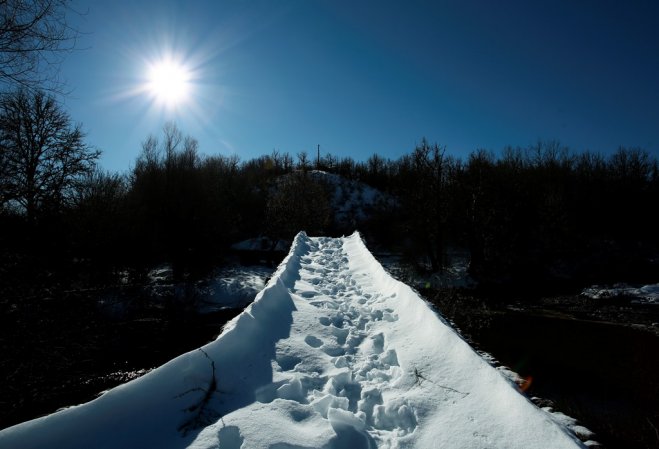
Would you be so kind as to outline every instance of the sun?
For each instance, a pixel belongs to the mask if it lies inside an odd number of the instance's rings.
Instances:
[[[190,72],[183,63],[168,58],[161,60],[149,65],[147,79],[147,89],[157,102],[169,107],[173,107],[185,102],[190,97],[191,81],[191,77]]]

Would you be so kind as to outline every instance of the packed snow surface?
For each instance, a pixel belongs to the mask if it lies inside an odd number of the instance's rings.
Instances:
[[[183,355],[140,378],[109,391],[94,401],[0,431],[0,448],[196,448],[249,449],[322,448],[332,449],[391,448],[563,448],[584,446],[551,415],[533,405],[508,380],[471,349],[412,289],[390,277],[366,248],[357,233],[347,238],[310,238],[300,232],[289,253],[255,301],[226,326],[220,337],[202,348]]]

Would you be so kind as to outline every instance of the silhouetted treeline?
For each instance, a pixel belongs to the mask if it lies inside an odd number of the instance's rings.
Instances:
[[[467,249],[470,256],[470,274],[483,283],[527,286],[531,284],[560,288],[572,288],[591,282],[656,281],[659,240],[656,229],[659,212],[659,172],[656,158],[641,150],[621,148],[608,158],[594,153],[573,153],[556,142],[541,142],[527,148],[506,148],[499,157],[488,151],[475,151],[464,161],[448,155],[443,148],[423,141],[413,152],[396,160],[374,164],[378,169],[365,172],[363,179],[387,187],[400,201],[400,208],[390,220],[402,231],[394,241],[405,243],[403,249],[417,256],[424,255],[433,271],[442,270],[446,265],[450,247]]]
[[[63,192],[66,201],[31,202],[26,208],[7,187],[15,184],[12,173],[2,171],[3,271],[27,259],[34,270],[71,270],[102,278],[127,269],[138,277],[150,267],[164,262],[172,264],[176,277],[201,275],[224,260],[233,242],[264,235],[275,239],[290,239],[302,228],[313,234],[341,235],[358,229],[377,247],[401,251],[435,271],[443,270],[450,261],[448,249],[461,248],[470,251],[470,272],[479,281],[494,283],[535,283],[577,285],[590,282],[642,280],[653,275],[659,248],[656,228],[659,200],[659,175],[656,159],[640,149],[621,149],[607,158],[594,153],[574,153],[554,142],[542,142],[527,148],[508,148],[499,155],[477,150],[464,160],[448,155],[444,148],[423,140],[417,148],[393,161],[374,154],[364,162],[327,155],[315,160],[304,152],[294,155],[277,152],[244,162],[235,157],[199,155],[197,142],[170,124],[165,127],[161,136],[147,137],[131,169],[125,174],[105,173],[86,165],[71,176]],[[335,220],[336,186],[310,174],[312,170],[321,170],[377,188],[390,200],[370,206],[369,213],[348,222]],[[55,166],[51,160],[39,172],[43,174]],[[90,158],[99,156],[80,145]],[[1,157],[10,154],[6,143]]]
[[[554,142],[538,144],[526,149],[508,148],[499,159],[485,152],[473,153],[456,177],[458,200],[464,207],[461,240],[470,249],[472,273],[481,280],[542,282],[546,283],[613,282],[619,280],[642,281],[655,274],[651,259],[656,256],[659,242],[654,224],[658,218],[659,180],[656,160],[639,149],[620,149],[607,159],[593,153],[573,154]]]

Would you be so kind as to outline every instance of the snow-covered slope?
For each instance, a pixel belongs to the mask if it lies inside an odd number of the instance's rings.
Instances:
[[[531,404],[510,382],[481,358],[407,286],[391,278],[367,250],[358,234],[343,239],[311,238],[300,232],[289,254],[251,305],[227,325],[216,341],[179,357],[139,379],[109,391],[94,401],[0,431],[1,448],[237,448],[331,448],[558,448],[581,447],[580,443],[548,414]]]
[[[370,214],[377,206],[390,208],[396,205],[394,199],[378,190],[362,182],[346,179],[338,175],[319,170],[312,170],[309,175],[316,180],[324,184],[328,189],[330,204],[334,213],[334,219],[336,224],[349,228],[354,229],[354,225],[368,218]]]

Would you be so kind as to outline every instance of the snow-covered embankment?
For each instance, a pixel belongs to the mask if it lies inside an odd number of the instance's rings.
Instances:
[[[228,323],[216,341],[179,357],[139,379],[109,391],[95,401],[4,430],[0,434],[0,447],[25,448],[122,448],[137,447],[180,448],[390,448],[407,447],[430,448],[551,448],[580,447],[578,440],[547,413],[534,406],[514,386],[469,347],[412,289],[390,277],[365,247],[358,234],[342,239],[310,238],[301,232],[295,239],[290,252],[256,300],[240,315]]]

